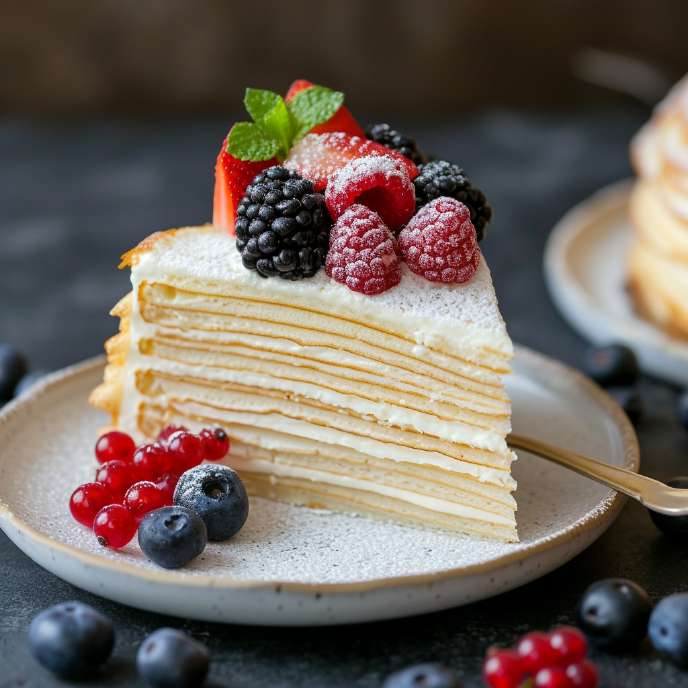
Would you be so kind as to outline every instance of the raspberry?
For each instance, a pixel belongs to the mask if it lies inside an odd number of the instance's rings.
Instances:
[[[92,529],[95,517],[99,511],[113,501],[108,489],[104,484],[97,483],[87,483],[77,488],[70,497],[69,505],[72,516],[80,523]]]
[[[95,451],[96,457],[99,463],[103,464],[111,460],[120,460],[127,463],[131,462],[136,446],[133,439],[128,435],[119,431],[111,431],[101,436],[96,443]]]
[[[470,212],[463,203],[447,197],[441,197],[424,206],[400,233],[397,240],[397,244],[411,271],[431,281],[449,283],[460,283],[468,281],[475,273],[480,261],[481,252],[477,244],[476,232],[470,220]]]
[[[309,134],[295,143],[285,161],[284,166],[297,172],[304,178],[312,181],[316,192],[325,189],[330,175],[343,167],[353,159],[374,156],[385,156],[392,157],[406,167],[410,179],[414,179],[418,174],[418,168],[412,161],[399,153],[375,142],[359,136],[354,136],[341,132],[325,134]]]
[[[411,219],[415,208],[414,188],[405,166],[390,156],[371,156],[352,160],[343,168],[333,173],[329,180],[325,196],[328,209],[335,220],[348,208],[357,203],[366,206],[378,214],[387,227],[393,232]]]
[[[332,279],[348,286],[351,290],[370,295],[378,294],[400,283],[401,277],[401,268],[394,250],[393,236],[377,214],[363,205],[357,204],[347,209],[338,219],[330,233],[330,248],[326,258],[326,272]]]
[[[123,547],[132,540],[137,530],[137,523],[130,509],[119,504],[111,504],[101,509],[94,520],[93,529],[99,544],[115,549]]]

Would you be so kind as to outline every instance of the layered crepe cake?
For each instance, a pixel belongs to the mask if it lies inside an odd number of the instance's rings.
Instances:
[[[631,155],[638,177],[632,191],[629,212],[634,231],[634,238],[628,259],[630,286],[638,310],[641,314],[673,335],[688,338],[688,77],[684,77],[657,108],[651,120],[638,132],[631,146]]]
[[[517,541],[512,460],[505,438],[510,431],[510,405],[502,380],[509,372],[514,350],[500,314],[487,265],[477,247],[476,233],[464,205],[449,198],[471,233],[474,250],[460,258],[473,261],[470,275],[435,282],[410,270],[411,260],[399,263],[392,247],[394,235],[368,206],[351,206],[384,230],[389,282],[377,293],[362,293],[334,278],[331,269],[305,267],[305,279],[278,279],[271,262],[263,277],[246,253],[240,220],[220,226],[191,227],[154,234],[125,256],[122,265],[131,267],[132,290],[111,312],[120,318],[120,333],[107,342],[108,363],[104,382],[92,392],[90,403],[111,413],[113,426],[130,434],[138,441],[152,441],[170,423],[195,430],[217,423],[228,433],[232,447],[224,462],[239,473],[250,495],[310,507],[513,542]],[[364,198],[372,205],[393,186],[383,188],[391,177],[397,193],[412,193],[406,221],[416,212],[410,174],[419,175],[414,163],[387,156],[389,149],[368,140],[363,165],[368,170],[383,164],[382,186]],[[259,177],[253,179],[240,208],[228,197],[220,206],[245,218]],[[465,180],[463,171],[435,165],[433,170]],[[260,179],[269,184],[266,174],[296,175],[282,167],[269,169]],[[328,261],[333,251],[333,237],[345,215],[330,230]],[[360,136],[346,135],[349,148],[360,145]],[[312,185],[303,203],[313,209]],[[241,162],[231,157],[229,169]],[[472,192],[477,204],[486,200]],[[215,226],[218,222],[217,185]]]

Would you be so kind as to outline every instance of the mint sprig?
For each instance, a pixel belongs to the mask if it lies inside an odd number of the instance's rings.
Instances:
[[[236,124],[230,133],[227,148],[230,155],[244,161],[261,161],[276,157],[281,162],[285,159],[294,143],[314,127],[330,119],[343,104],[345,94],[320,86],[313,86],[300,92],[288,103],[278,94],[269,91],[247,88],[244,102],[247,110],[253,119],[253,123],[243,122]]]

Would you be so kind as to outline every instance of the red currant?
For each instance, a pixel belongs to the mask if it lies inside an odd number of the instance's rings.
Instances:
[[[98,541],[101,545],[116,549],[123,547],[132,540],[137,531],[137,523],[131,511],[120,504],[111,504],[100,510],[96,516],[93,525],[93,529]]]
[[[106,486],[112,497],[111,502],[117,503],[121,503],[127,490],[135,481],[135,475],[132,466],[122,461],[114,460],[103,464],[96,474],[96,482],[100,483]]]
[[[521,659],[516,652],[509,650],[499,650],[487,657],[483,665],[482,674],[484,681],[492,688],[516,688],[520,685],[524,675],[524,670],[522,664]]]
[[[564,669],[560,667],[550,667],[540,669],[535,676],[534,682],[535,688],[571,688],[572,684]]]
[[[224,429],[217,427],[212,428],[205,428],[199,433],[204,449],[205,459],[211,461],[217,461],[225,457],[229,451],[230,443],[229,439]]]
[[[566,674],[570,681],[570,685],[576,688],[596,688],[598,681],[598,674],[593,664],[587,660],[579,663],[569,665],[566,669]]]
[[[136,446],[134,440],[128,435],[119,431],[111,431],[101,436],[98,440],[95,447],[95,452],[97,460],[102,464],[112,460],[119,460],[129,463],[132,459]]]
[[[550,646],[550,640],[548,635],[538,631],[525,634],[519,641],[516,647],[516,651],[521,659],[525,672],[534,675],[542,668],[548,667],[558,664],[558,653]]]
[[[587,641],[583,633],[576,628],[570,627],[561,627],[554,630],[550,633],[549,640],[550,645],[555,651],[558,657],[556,664],[563,667],[581,662],[585,659],[587,652]]]
[[[156,481],[157,488],[162,492],[164,499],[164,506],[170,506],[173,504],[173,499],[174,491],[179,480],[178,476],[172,473],[166,472]]]
[[[167,447],[171,460],[171,470],[180,474],[201,463],[203,459],[204,449],[202,440],[199,436],[187,431],[178,431],[169,437]]]
[[[71,514],[79,523],[92,529],[94,520],[98,512],[105,506],[112,503],[112,498],[106,486],[97,482],[83,484],[75,490],[71,495],[69,504]]]
[[[172,424],[162,429],[158,436],[157,441],[161,443],[166,443],[170,436],[179,431],[188,431],[186,427],[179,425]]]
[[[148,512],[164,507],[164,495],[154,482],[142,481],[133,484],[126,493],[123,503],[125,507],[129,508],[137,523],[141,522]]]
[[[169,457],[166,447],[156,443],[140,446],[135,452],[133,458],[133,465],[140,480],[155,481],[166,471],[169,465]]]

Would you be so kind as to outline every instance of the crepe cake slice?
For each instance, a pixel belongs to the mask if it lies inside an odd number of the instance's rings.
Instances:
[[[382,294],[367,297],[331,280],[322,269],[312,278],[297,282],[262,278],[244,269],[233,238],[209,225],[154,234],[125,256],[123,264],[131,267],[132,291],[112,311],[121,318],[120,333],[107,342],[109,362],[103,383],[91,394],[91,403],[112,413],[112,425],[132,434],[138,441],[151,440],[169,422],[195,429],[219,422],[233,440],[226,463],[240,472],[250,494],[296,504],[449,530],[484,537],[516,542],[514,482],[509,470],[514,456],[504,441],[510,429],[510,404],[501,382],[513,353],[484,258],[473,278],[464,284],[435,284],[416,276],[404,264],[401,284]]]

